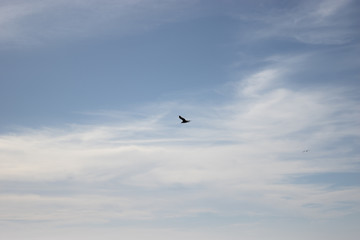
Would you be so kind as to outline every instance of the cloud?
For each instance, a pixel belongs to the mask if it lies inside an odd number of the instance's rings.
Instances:
[[[348,77],[357,79],[355,75],[357,45],[288,56],[276,55],[262,59],[261,65],[244,73],[231,84],[231,90],[223,88],[223,98],[211,105],[190,100],[152,103],[135,109],[132,113],[117,111],[85,112],[93,124],[70,124],[62,127],[20,128],[0,135],[0,231],[10,239],[15,239],[20,225],[28,237],[44,236],[44,232],[58,239],[68,238],[67,234],[78,239],[95,239],[106,236],[115,240],[119,236],[137,239],[152,236],[163,240],[171,234],[180,239],[222,239],[229,233],[228,239],[246,235],[250,239],[260,239],[270,236],[304,239],[304,235],[294,236],[293,222],[312,221],[318,239],[355,233],[337,225],[330,229],[324,229],[322,223],[334,220],[358,218],[360,198],[359,184],[337,184],[334,178],[318,180],[313,176],[359,174],[360,110],[358,106],[358,84],[348,85]],[[16,46],[49,43],[53,41],[108,34],[115,28],[118,35],[144,31],[182,17],[179,1],[66,1],[34,1],[30,4],[20,1],[2,1],[0,8],[1,44]],[[267,32],[259,25],[255,28],[262,30],[249,35],[255,39],[279,36],[293,38],[305,43],[318,44],[347,44],[354,35],[348,16],[352,16],[352,1],[322,1],[318,3],[304,2],[277,15],[270,7],[267,15],[247,15],[246,21],[256,21],[270,27]],[[189,124],[180,124],[177,116],[180,112],[193,121]],[[183,8],[188,9],[196,2],[187,1]],[[281,226],[273,227],[276,221],[281,222]],[[309,153],[303,153],[303,149],[310,149]],[[333,79],[341,78],[335,85]],[[197,229],[207,229],[200,234]],[[319,229],[327,233],[321,236]]]
[[[97,0],[85,1],[54,0],[48,1],[35,0],[30,3],[27,1],[20,0],[16,1],[3,1],[0,5],[0,26],[2,30],[0,34],[1,49],[29,46],[35,46],[54,43],[71,41],[75,39],[93,38],[111,36],[113,37],[145,32],[162,25],[181,20],[195,17],[201,14],[207,14],[207,11],[200,11],[202,1],[183,1],[139,0],[135,1],[121,0],[109,0],[101,1]],[[252,28],[247,28],[246,34],[242,34],[242,39],[254,40],[265,39],[275,37],[289,37],[305,43],[316,44],[346,44],[357,38],[357,23],[358,10],[355,1],[347,0],[337,1],[329,0],[317,1],[319,2],[307,1],[288,5],[282,8],[276,1],[265,4],[258,2],[251,4],[241,3],[241,12],[234,3],[225,5],[232,10],[220,12],[221,15],[229,15],[250,24]],[[256,11],[248,11],[255,7]],[[232,12],[234,8],[238,12]]]
[[[41,45],[60,41],[64,42],[74,39],[104,36],[110,35],[117,36],[121,35],[147,31],[160,25],[181,19],[185,15],[182,9],[186,9],[196,3],[196,1],[169,1],[153,0],[149,1],[139,0],[135,1],[121,0],[107,0],[103,1],[95,0],[86,1],[82,0],[75,1],[63,0],[54,0],[48,1],[36,0],[31,2],[19,0],[20,1],[4,1],[0,6],[0,25],[2,29],[0,36],[1,48]]]
[[[359,9],[356,5],[356,1],[346,0],[338,1],[328,0],[316,1],[305,1],[297,2],[293,4],[289,4],[285,7],[281,8],[276,2],[258,9],[259,14],[249,14],[245,11],[240,14],[232,14],[237,18],[245,22],[252,23],[252,29],[248,29],[248,34],[242,35],[242,39],[247,39],[251,41],[282,37],[295,39],[300,42],[310,44],[340,45],[352,42],[359,36],[356,30],[358,27],[354,20],[357,19]]]
[[[191,123],[186,125],[180,124],[174,108],[178,103],[153,104],[141,109],[142,115],[131,115],[120,112],[100,112],[98,116],[104,116],[103,121],[92,125],[70,125],[62,128],[21,129],[0,136],[0,167],[2,222],[23,221],[30,222],[45,221],[58,226],[71,224],[110,224],[117,221],[131,221],[134,225],[148,223],[163,225],[165,220],[169,222],[184,219],[201,219],[204,214],[212,214],[225,219],[258,215],[307,218],[312,219],[336,218],[357,212],[360,199],[358,185],[335,188],[330,188],[328,183],[299,183],[291,181],[297,177],[322,173],[359,171],[359,124],[360,114],[357,102],[349,93],[354,89],[340,88],[331,85],[312,88],[294,88],[288,80],[302,61],[308,61],[308,56],[291,61],[287,58],[275,58],[272,64],[241,79],[232,98],[216,106],[210,106],[191,104],[182,108],[193,114]],[[226,222],[219,222],[217,226],[227,226]],[[308,154],[301,151],[308,148],[312,149]],[[108,116],[116,121],[105,121]]]

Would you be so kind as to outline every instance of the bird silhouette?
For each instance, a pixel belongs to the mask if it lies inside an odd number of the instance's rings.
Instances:
[[[186,123],[190,122],[190,120],[186,120],[186,119],[179,115],[179,118],[183,121],[180,123]]]

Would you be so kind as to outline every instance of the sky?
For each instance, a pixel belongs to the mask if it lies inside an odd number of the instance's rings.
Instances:
[[[358,239],[360,217],[360,3],[355,0],[284,1],[184,0],[0,0],[0,235],[1,239],[26,240],[171,239],[316,240]],[[178,114],[192,121],[181,125]]]

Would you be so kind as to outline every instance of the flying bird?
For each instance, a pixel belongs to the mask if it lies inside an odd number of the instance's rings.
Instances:
[[[306,152],[309,152],[311,150],[307,149],[302,151],[304,152],[302,153]]]
[[[186,123],[190,122],[190,120],[186,120],[186,119],[179,115],[179,118],[183,121],[180,123]]]

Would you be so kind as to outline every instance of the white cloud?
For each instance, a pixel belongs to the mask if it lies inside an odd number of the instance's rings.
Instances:
[[[360,201],[359,186],[335,189],[329,189],[327,184],[299,184],[290,182],[289,177],[307,174],[358,171],[358,154],[356,141],[348,142],[350,138],[359,139],[359,105],[348,96],[347,90],[328,87],[309,89],[292,89],[287,81],[289,65],[282,65],[280,61],[245,78],[233,100],[218,107],[188,106],[198,116],[186,126],[178,123],[177,114],[172,111],[174,103],[153,107],[143,114],[143,118],[121,117],[122,113],[111,112],[112,116],[120,114],[116,124],[72,125],[60,130],[52,128],[20,130],[12,134],[0,135],[0,178],[3,188],[0,197],[3,221],[49,221],[61,225],[71,222],[82,223],[106,224],[114,220],[155,221],[193,217],[205,212],[222,216],[247,216],[251,214],[265,214],[269,216],[301,216],[310,219],[336,217],[360,211],[356,206]],[[239,202],[243,203],[245,207],[230,208]],[[219,118],[207,122],[209,114]],[[306,148],[312,149],[308,154],[301,153]],[[175,124],[168,124],[165,120],[171,119]]]
[[[324,18],[329,17],[336,14],[336,13],[351,2],[351,0],[342,0],[338,1],[332,0],[328,0],[326,1],[322,1],[315,10],[314,13],[315,16],[319,16],[320,18]]]
[[[205,226],[210,215],[218,217],[214,230],[240,228],[246,232],[250,224],[256,225],[267,219],[290,218],[311,220],[317,222],[340,218],[359,213],[359,186],[355,184],[347,187],[331,188],[330,183],[299,184],[292,179],[309,174],[340,172],[359,172],[360,109],[357,101],[349,93],[355,89],[328,85],[298,88],[293,86],[292,78],[302,70],[312,71],[322,59],[314,60],[314,54],[291,57],[274,56],[266,59],[267,66],[238,80],[233,96],[217,106],[209,106],[176,102],[153,104],[136,110],[143,114],[132,114],[115,111],[106,111],[86,114],[98,117],[97,124],[89,125],[74,124],[61,128],[19,129],[14,132],[0,135],[0,181],[2,186],[0,196],[0,220],[10,237],[9,229],[22,223],[55,230],[72,226],[104,226],[108,227],[125,224],[139,230],[144,226],[160,226],[159,235],[167,228],[182,237],[173,227],[179,228],[202,222]],[[174,109],[189,113],[190,124],[180,124]],[[309,147],[310,153],[301,152]],[[255,235],[256,226],[250,232]],[[138,236],[129,230],[131,236]],[[108,118],[117,120],[107,122]]]
[[[249,77],[249,78],[242,82],[243,85],[245,85],[242,89],[242,93],[247,96],[257,95],[257,94],[263,90],[265,90],[275,83],[276,78],[279,78],[279,74],[280,74],[277,69],[266,69]]]
[[[235,94],[216,106],[209,106],[176,102],[156,104],[136,109],[144,114],[132,114],[114,111],[87,113],[91,116],[115,119],[117,121],[104,121],[91,125],[71,125],[61,128],[21,129],[0,136],[0,218],[2,234],[13,240],[20,224],[26,235],[35,239],[47,231],[55,238],[64,239],[68,234],[77,239],[97,239],[106,235],[112,240],[125,235],[131,240],[150,236],[166,240],[171,233],[175,239],[224,239],[224,232],[229,233],[228,239],[238,239],[239,233],[247,233],[245,239],[259,239],[279,235],[266,220],[282,219],[311,220],[316,224],[359,214],[359,187],[355,182],[345,187],[332,187],[330,183],[311,182],[307,184],[296,182],[296,177],[322,173],[343,172],[359,172],[360,108],[350,93],[355,89],[335,86],[293,87],[292,78],[301,71],[313,71],[323,59],[313,61],[314,54],[294,57],[277,56],[265,59],[267,66],[242,78],[235,85]],[[0,24],[5,30],[0,35],[0,43],[9,43],[16,39],[21,42],[45,42],[49,39],[60,37],[69,38],[98,33],[106,23],[119,24],[119,32],[142,31],[143,23],[150,19],[145,29],[175,19],[179,1],[164,2],[160,1],[59,1],[3,2],[0,8]],[[291,13],[278,17],[271,16],[270,23],[278,26],[263,34],[290,36],[309,43],[344,43],[344,36],[349,33],[349,28],[339,33],[322,29],[340,18],[350,1],[323,1],[319,4],[306,2]],[[188,124],[179,124],[175,110],[184,110],[192,121]],[[292,231],[281,225],[283,239],[294,237]],[[334,68],[343,70],[351,60],[342,60]],[[194,227],[203,224],[210,228],[201,233],[194,231]],[[80,226],[94,234],[74,233]],[[328,237],[339,237],[332,230],[326,229]],[[208,224],[212,216],[216,216],[216,224]],[[312,29],[304,28],[311,23],[315,24]],[[298,239],[312,239],[301,234]],[[178,231],[186,225],[186,233]],[[303,149],[310,149],[309,153],[302,153]],[[266,233],[259,233],[259,225]],[[315,239],[321,239],[324,235],[319,234]],[[315,7],[310,13],[307,8]]]

